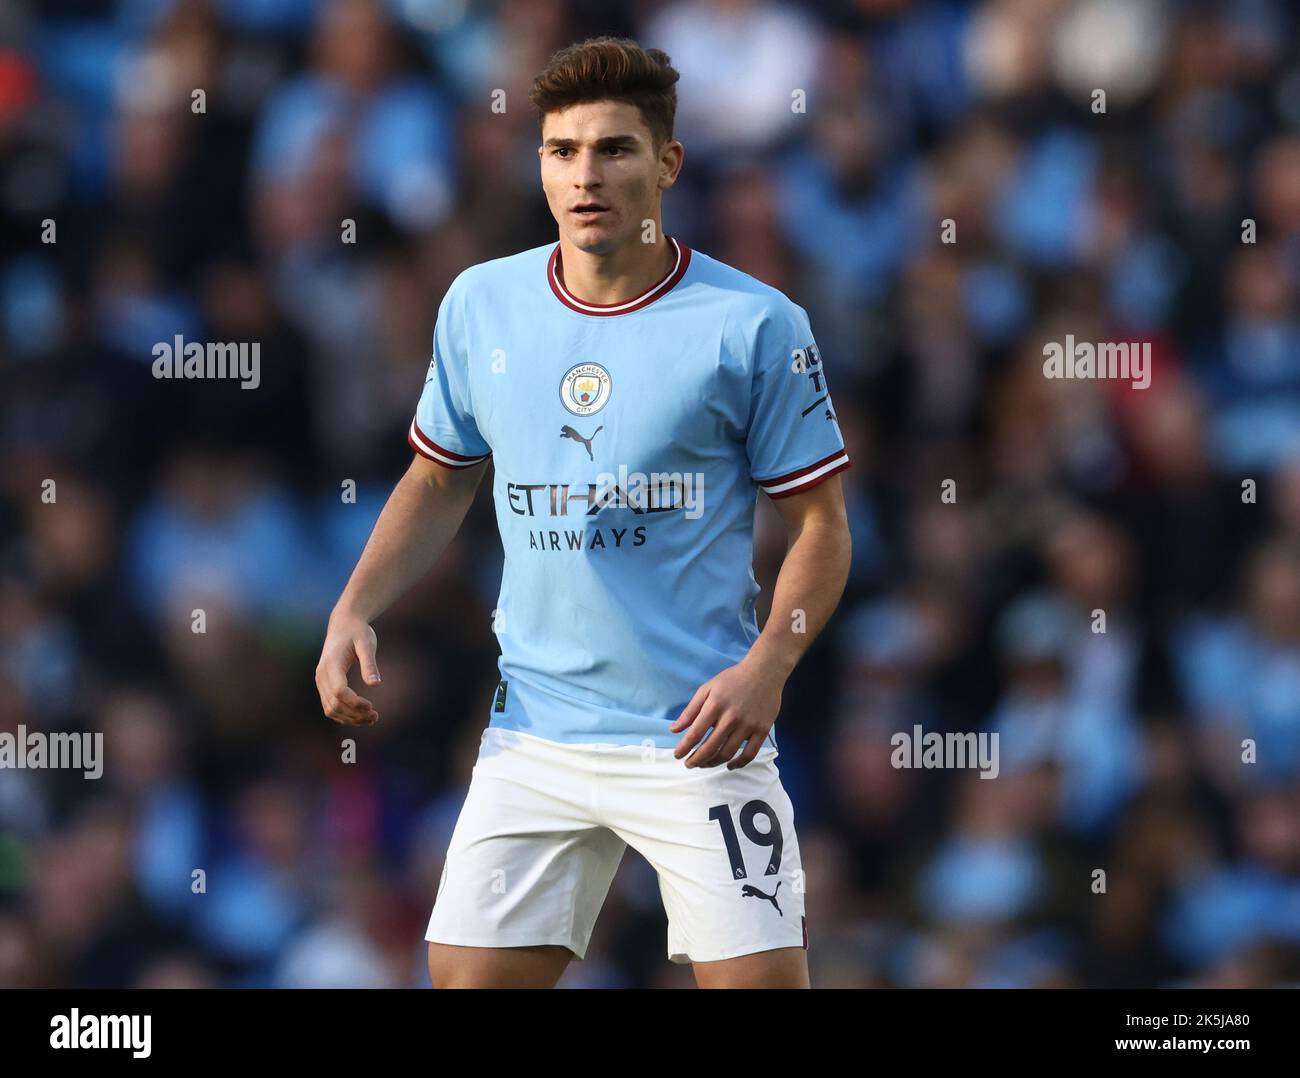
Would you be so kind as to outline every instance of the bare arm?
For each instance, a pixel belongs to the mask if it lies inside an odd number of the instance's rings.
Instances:
[[[771,610],[762,632],[743,660],[701,685],[680,717],[669,728],[672,733],[687,731],[673,752],[678,759],[700,746],[686,761],[686,767],[727,765],[730,770],[744,766],[756,756],[779,712],[783,687],[797,663],[832,614],[847,582],[851,545],[840,477],[836,474],[809,491],[773,501],[786,524],[791,541],[775,585]],[[735,752],[746,742],[744,751],[737,757]]]
[[[408,470],[395,487],[377,521],[358,562],[329,619],[326,637],[316,672],[316,683],[325,715],[344,725],[371,725],[379,718],[372,704],[348,687],[347,674],[359,659],[364,683],[374,685],[380,681],[375,655],[378,640],[370,623],[428,572],[459,530],[487,466],[485,462],[466,469],[451,469],[416,454]]]
[[[775,583],[769,616],[759,637],[752,646],[746,659],[772,668],[785,681],[833,613],[847,583],[851,555],[851,544],[840,476],[834,476],[803,494],[772,501],[785,522],[791,542]]]

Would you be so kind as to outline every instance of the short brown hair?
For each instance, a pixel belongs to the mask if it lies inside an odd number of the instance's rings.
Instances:
[[[646,49],[631,39],[605,36],[593,38],[566,47],[553,54],[543,71],[534,81],[530,95],[540,126],[548,113],[562,110],[576,104],[606,100],[625,102],[638,108],[658,147],[672,139],[677,99],[675,84],[680,77],[667,54],[657,48]]]

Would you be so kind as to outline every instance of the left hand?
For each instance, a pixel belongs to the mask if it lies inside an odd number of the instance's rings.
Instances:
[[[721,672],[700,686],[681,715],[668,729],[674,733],[690,728],[674,750],[674,757],[681,759],[709,735],[706,742],[685,761],[685,767],[714,767],[726,762],[729,770],[745,766],[758,754],[780,708],[784,678],[748,658]],[[744,741],[745,751],[733,761],[733,756]]]

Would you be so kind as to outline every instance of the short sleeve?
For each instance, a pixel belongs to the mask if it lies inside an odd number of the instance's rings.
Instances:
[[[415,414],[408,432],[408,442],[418,454],[451,468],[468,468],[480,463],[490,455],[491,449],[478,430],[470,403],[468,353],[459,305],[453,295],[454,284],[440,306],[434,333],[433,352]]]
[[[747,446],[751,475],[758,486],[773,499],[804,492],[851,465],[835,414],[820,353],[814,341],[806,311],[787,300],[778,311],[770,314],[762,322],[754,340],[754,370]]]

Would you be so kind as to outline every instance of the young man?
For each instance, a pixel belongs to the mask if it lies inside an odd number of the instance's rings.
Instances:
[[[435,986],[554,986],[573,956],[581,957],[627,844],[655,867],[669,920],[668,957],[692,964],[700,986],[808,987],[804,885],[791,805],[778,776],[773,728],[786,678],[840,599],[851,550],[838,472],[849,466],[806,313],[778,291],[663,234],[660,200],[682,168],[683,146],[672,138],[677,76],[664,53],[605,37],[560,50],[532,87],[541,121],[541,176],[560,242],[468,268],[453,282],[438,310],[431,363],[408,437],[417,455],[387,504],[332,617],[315,679],[327,716],[349,726],[376,722],[375,706],[348,687],[347,671],[358,659],[365,684],[379,685],[373,620],[428,569],[460,526],[490,457],[506,567],[494,622],[501,646],[501,674],[465,804],[454,831],[428,929],[430,975]],[[753,518],[760,489],[779,507],[792,539],[761,634],[754,615]]]

